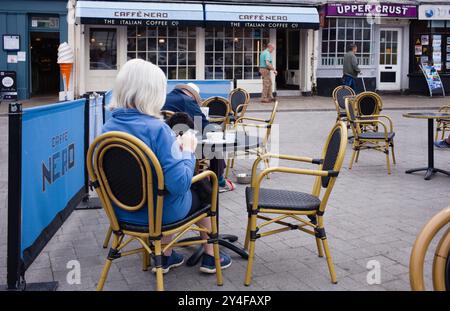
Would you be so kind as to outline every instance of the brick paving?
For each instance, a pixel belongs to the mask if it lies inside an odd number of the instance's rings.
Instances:
[[[224,271],[224,286],[216,288],[214,276],[200,274],[197,267],[179,267],[165,276],[165,288],[169,290],[410,290],[408,268],[410,251],[415,238],[423,225],[430,217],[449,204],[448,196],[449,178],[438,174],[430,181],[424,181],[422,174],[405,175],[404,170],[425,165],[427,160],[426,143],[427,121],[402,118],[403,111],[386,109],[386,113],[394,119],[397,163],[393,168],[391,177],[387,175],[384,154],[372,151],[362,152],[359,161],[352,170],[348,170],[351,149],[349,145],[343,167],[330,199],[325,216],[325,223],[339,283],[335,285],[330,283],[325,259],[317,257],[315,242],[312,237],[300,232],[291,231],[257,240],[253,284],[249,287],[243,286],[246,261],[231,253],[234,262],[230,268]],[[93,290],[98,280],[106,253],[101,247],[108,223],[102,210],[74,211],[26,273],[27,282],[59,281],[59,290]],[[286,100],[275,121],[280,126],[280,149],[282,153],[309,156],[319,156],[325,139],[335,120],[335,113],[331,111],[293,111],[288,107],[297,107]],[[154,290],[155,279],[152,273],[141,271],[141,258],[136,255],[114,261],[104,290]],[[239,238],[238,244],[242,245],[245,232],[246,216],[244,197],[245,186],[237,184],[237,189],[232,192],[221,194],[221,232],[237,234]],[[7,175],[7,119],[0,116],[0,220],[0,284],[6,284],[6,223]],[[311,191],[313,179],[309,177],[273,174],[270,179],[263,181],[266,187],[305,191]],[[433,99],[409,97],[389,97],[390,107],[401,109],[445,105],[445,99]],[[66,282],[67,262],[74,259],[79,261],[81,266],[81,284],[71,286]],[[366,280],[368,271],[367,264],[370,260],[377,260],[381,266],[381,285],[369,285]],[[450,167],[450,150],[435,150],[435,166],[446,169]],[[236,163],[235,172],[244,172],[250,169],[252,160],[241,160]],[[316,107],[331,107],[330,99],[313,98],[307,100],[316,101]],[[427,288],[431,288],[431,259],[428,255],[426,272]],[[264,117],[268,112],[249,112],[253,116]],[[191,247],[179,250],[186,255],[192,253]],[[270,107],[259,108],[255,104],[254,109],[265,110]],[[0,105],[0,113],[5,108]],[[301,107],[308,109],[309,104]]]

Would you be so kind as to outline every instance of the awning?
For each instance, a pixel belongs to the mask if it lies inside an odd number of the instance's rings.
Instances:
[[[243,27],[266,28],[285,28],[296,29],[300,28],[319,29],[319,15],[316,8],[312,7],[291,7],[269,6],[248,6],[226,5],[207,5],[205,7],[205,19],[206,25],[219,25],[231,27]]]
[[[203,6],[200,4],[160,3],[138,2],[123,2],[101,1],[77,1],[76,10],[76,20],[83,24],[122,25],[151,26],[173,26],[171,27],[191,25],[194,26],[199,26],[203,25]]]

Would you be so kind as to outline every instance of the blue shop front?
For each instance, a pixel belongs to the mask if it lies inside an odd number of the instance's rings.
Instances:
[[[38,1],[34,0],[25,0],[21,1],[0,1],[0,72],[9,71],[15,72],[16,80],[16,87],[19,100],[42,96],[57,97],[62,87],[57,59],[57,49],[60,42],[68,41],[67,6],[67,1],[57,0]]]

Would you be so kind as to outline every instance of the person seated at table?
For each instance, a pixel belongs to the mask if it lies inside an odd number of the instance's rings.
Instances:
[[[195,164],[195,152],[197,141],[194,135],[188,132],[176,138],[174,133],[166,123],[161,120],[160,111],[165,101],[167,80],[165,75],[161,69],[152,63],[139,59],[134,59],[127,62],[118,73],[113,91],[112,116],[103,127],[103,132],[116,131],[122,131],[135,136],[143,141],[154,152],[160,163],[164,174],[165,186],[167,193],[164,197],[162,223],[169,224],[182,220],[202,208],[205,204],[200,198],[202,194],[197,193],[191,185]],[[115,208],[118,220],[132,224],[144,226],[148,225],[148,212],[144,209],[134,212],[125,211],[119,208]],[[167,273],[172,268],[182,265],[184,260],[182,255],[170,249],[163,254],[163,273]],[[215,273],[215,268],[212,244],[204,244],[205,251],[200,269],[203,273]],[[221,265],[223,270],[231,265],[231,259],[226,253],[221,253]],[[210,217],[200,220],[199,225],[211,229]],[[162,240],[163,244],[169,243],[173,237],[164,237]],[[207,233],[201,232],[202,239],[208,239]],[[154,187],[155,193],[157,186],[155,182]]]
[[[200,96],[200,89],[193,83],[184,84],[176,85],[174,89],[171,92],[167,94],[165,103],[161,110],[166,110],[174,112],[185,112],[194,120],[194,124],[197,126],[197,118],[201,118],[201,130],[198,125],[195,129],[204,134],[205,128],[209,127],[209,122],[206,117],[202,112],[200,108],[202,102]],[[218,169],[217,167],[219,183],[219,192],[234,191],[235,186],[231,180],[224,177],[224,173],[226,166],[225,160],[217,161]]]
[[[439,148],[450,148],[450,135],[445,139],[434,142],[434,145]]]

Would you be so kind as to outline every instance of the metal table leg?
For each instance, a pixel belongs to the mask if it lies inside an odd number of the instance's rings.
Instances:
[[[426,180],[430,180],[432,176],[436,173],[441,173],[450,176],[450,172],[440,169],[434,167],[434,119],[428,119],[428,165],[427,167],[411,169],[406,171],[405,173],[410,174],[416,172],[422,171],[426,171],[425,177],[423,178]]]

